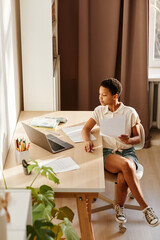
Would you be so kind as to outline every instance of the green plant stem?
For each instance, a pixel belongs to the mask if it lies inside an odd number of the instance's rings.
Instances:
[[[7,188],[7,186],[6,181],[2,170],[2,175],[5,187],[6,190]]]
[[[39,172],[33,180],[30,186],[31,187],[39,175],[40,174],[40,170]]]

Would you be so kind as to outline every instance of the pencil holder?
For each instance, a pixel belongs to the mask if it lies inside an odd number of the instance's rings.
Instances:
[[[22,164],[22,160],[26,160],[27,163],[29,160],[29,151],[27,150],[20,152],[16,149],[15,152],[16,150],[15,155],[16,153],[16,160],[18,164]]]

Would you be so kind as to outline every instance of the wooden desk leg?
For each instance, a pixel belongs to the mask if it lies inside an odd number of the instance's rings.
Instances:
[[[94,240],[94,238],[91,223],[91,204],[92,200],[90,199],[91,198],[87,199],[85,194],[81,193],[83,194],[78,194],[76,195],[77,207],[79,219],[80,228],[81,232],[81,239],[84,240]]]

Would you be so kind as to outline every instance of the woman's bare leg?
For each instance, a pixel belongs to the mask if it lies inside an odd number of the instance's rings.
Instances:
[[[119,172],[117,178],[117,204],[121,206],[121,208],[124,204],[127,196],[128,190],[128,186],[125,180],[122,172]]]
[[[105,161],[105,167],[109,172],[114,173],[122,173],[127,184],[133,194],[135,198],[139,204],[142,210],[148,206],[144,199],[140,185],[139,181],[136,175],[136,169],[134,161],[132,159],[128,159],[121,156],[117,154],[112,154],[108,156]],[[126,192],[125,192],[123,197],[125,197]],[[122,196],[121,197],[122,199]]]

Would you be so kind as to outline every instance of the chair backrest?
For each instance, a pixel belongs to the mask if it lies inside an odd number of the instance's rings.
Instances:
[[[136,175],[139,180],[142,178],[144,170],[143,166],[139,163],[138,165],[138,169],[136,171]]]
[[[145,132],[142,124],[140,122],[139,126],[140,124],[140,128],[141,142],[139,143],[134,145],[134,148],[137,150],[139,150],[143,148],[145,143]]]

